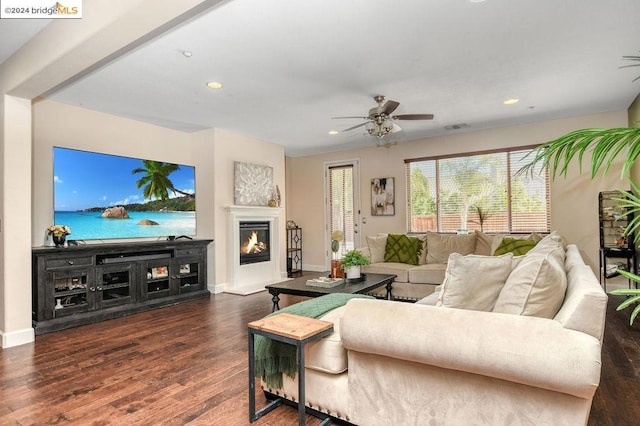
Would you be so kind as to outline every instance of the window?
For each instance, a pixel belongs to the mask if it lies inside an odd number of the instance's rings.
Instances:
[[[346,252],[355,248],[355,239],[356,229],[355,225],[354,194],[354,168],[353,164],[345,164],[347,165],[331,166],[328,168],[329,216],[329,227],[331,239],[339,242],[338,251],[333,254],[334,257],[339,258],[343,257]]]
[[[406,166],[408,231],[413,232],[435,231],[440,232],[456,232],[460,230],[480,230],[490,233],[505,233],[548,232],[550,228],[549,176],[547,172],[540,173],[540,168],[533,173],[517,175],[518,170],[531,160],[525,157],[532,149],[517,148],[512,150],[465,154],[454,156],[414,159],[405,160]]]

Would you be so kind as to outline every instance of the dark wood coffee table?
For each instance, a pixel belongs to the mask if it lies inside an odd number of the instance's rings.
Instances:
[[[273,307],[272,311],[279,310],[280,294],[296,295],[310,297],[317,297],[333,293],[363,294],[382,286],[386,286],[387,293],[386,298],[391,301],[392,282],[397,276],[390,274],[378,274],[368,273],[363,276],[364,280],[352,283],[348,282],[331,288],[315,287],[306,285],[307,280],[314,278],[313,276],[306,276],[266,286],[267,289],[272,296]]]

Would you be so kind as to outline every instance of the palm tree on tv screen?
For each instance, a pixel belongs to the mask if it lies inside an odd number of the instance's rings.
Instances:
[[[146,174],[136,182],[137,189],[144,186],[143,194],[146,200],[155,198],[163,201],[169,199],[169,191],[183,195],[193,199],[195,195],[176,189],[168,176],[175,171],[179,170],[179,166],[175,164],[148,160],[143,160],[144,168],[137,168],[132,170],[132,174],[142,173]]]

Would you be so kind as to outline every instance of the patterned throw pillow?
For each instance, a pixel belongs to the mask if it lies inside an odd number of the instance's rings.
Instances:
[[[524,255],[536,246],[537,242],[527,239],[521,239],[506,237],[504,237],[501,242],[497,249],[493,253],[494,256],[499,256],[508,253],[512,253],[516,256]]]
[[[389,262],[404,263],[414,265],[418,265],[420,254],[422,250],[422,242],[417,238],[408,236],[401,234],[389,234],[386,243],[384,261]]]

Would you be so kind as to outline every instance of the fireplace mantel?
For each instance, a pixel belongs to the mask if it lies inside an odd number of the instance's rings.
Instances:
[[[278,207],[256,206],[231,205],[224,208],[231,214],[242,215],[257,215],[273,217],[281,217],[284,213],[284,208]]]
[[[265,290],[265,285],[271,284],[282,281],[286,274],[281,268],[281,243],[283,236],[284,208],[275,207],[230,205],[225,208],[229,215],[227,244],[228,274],[228,285],[225,291],[237,294],[248,294]],[[240,221],[268,221],[270,225],[270,236],[271,258],[269,262],[240,265],[239,225]]]

